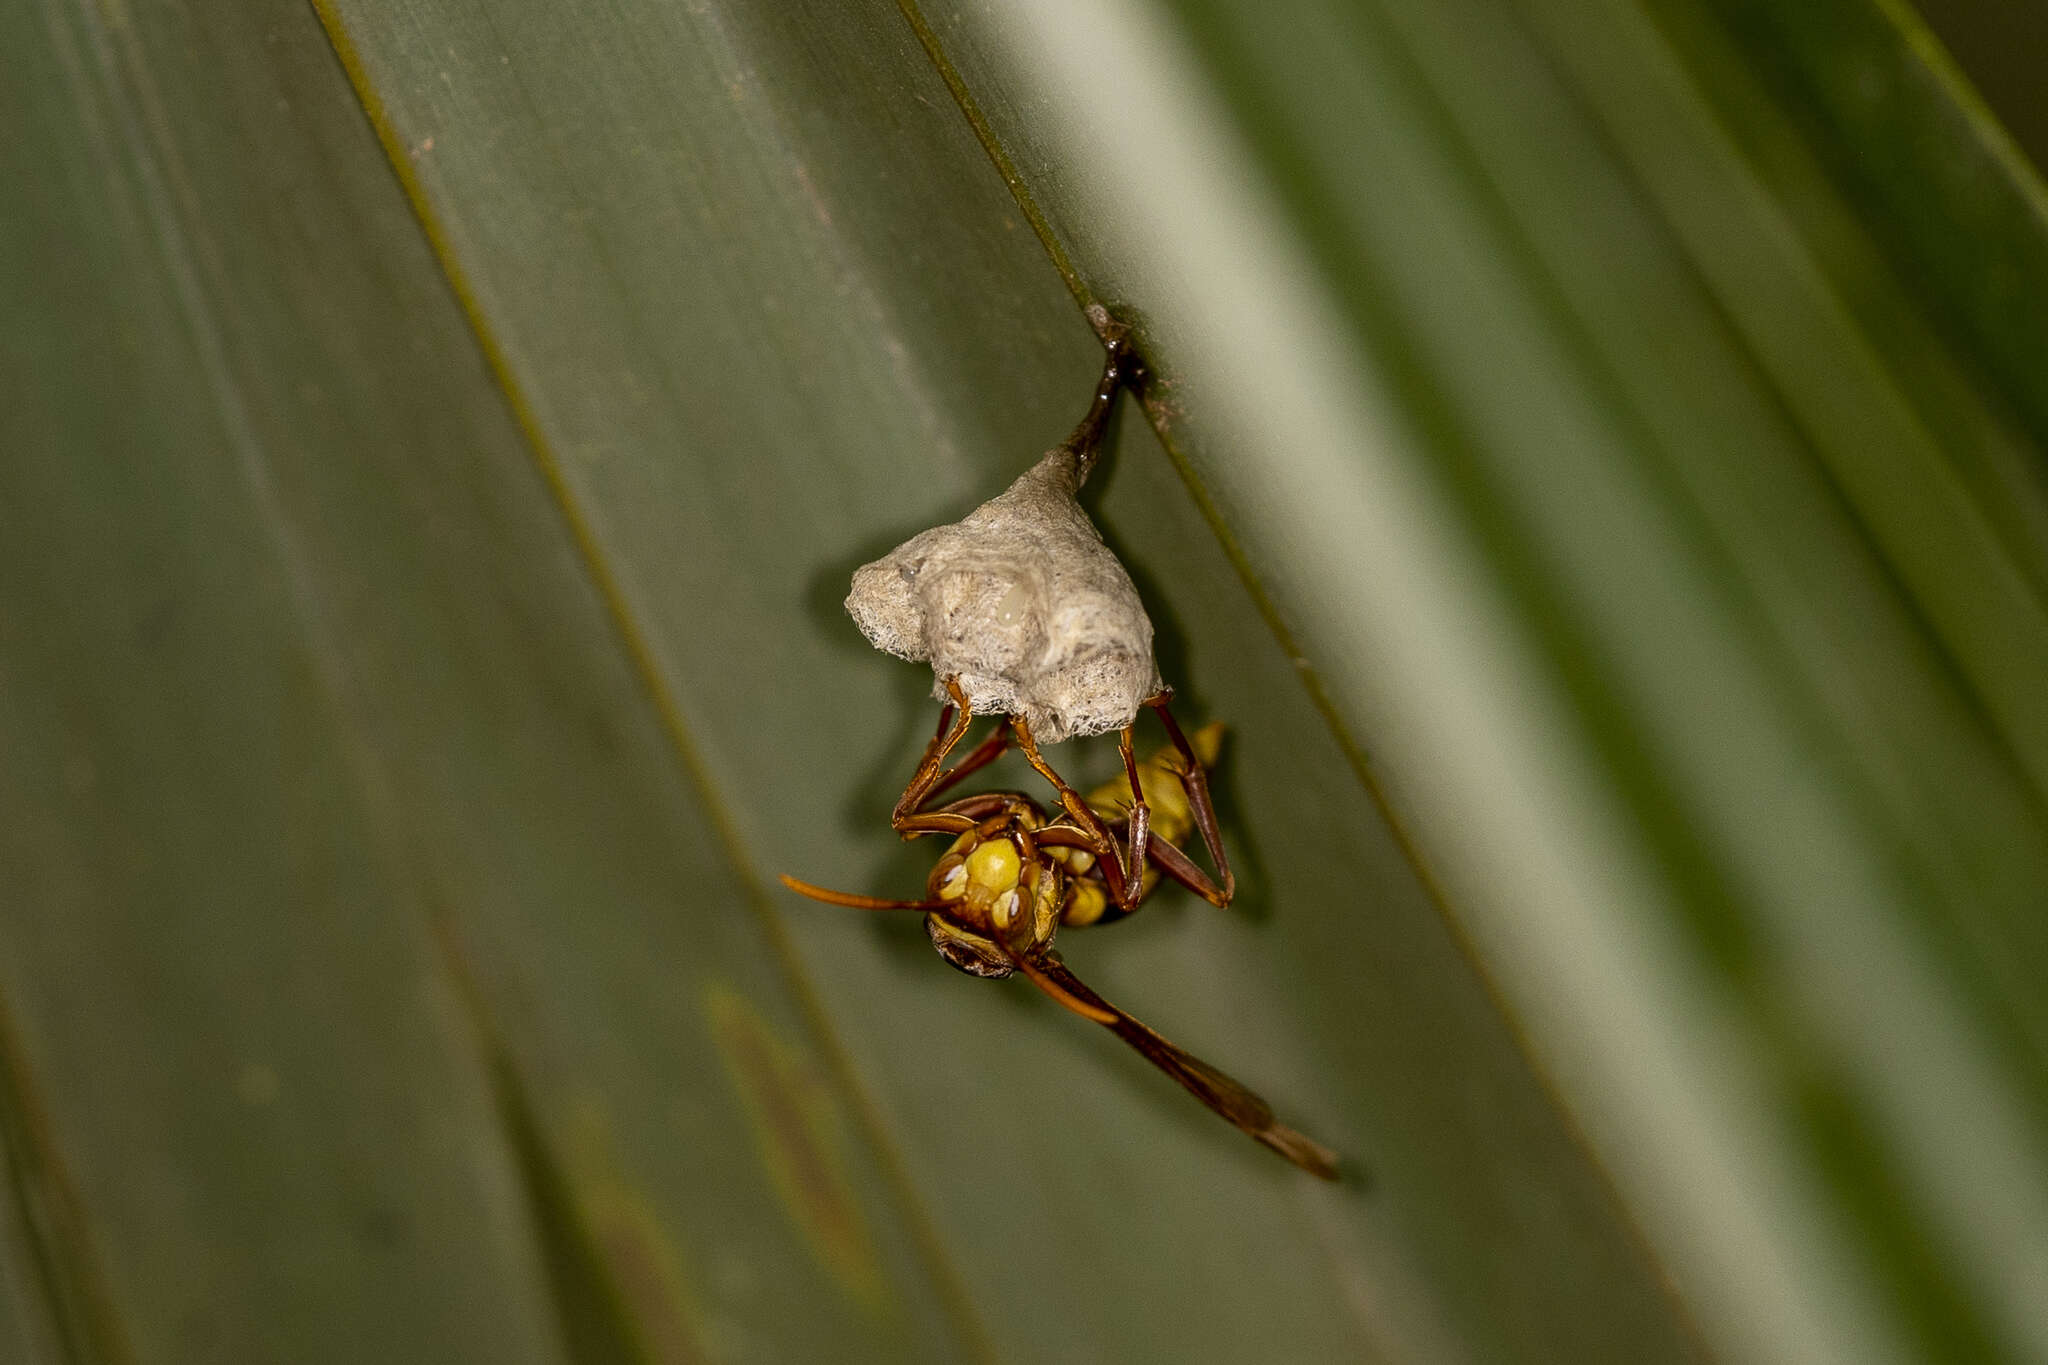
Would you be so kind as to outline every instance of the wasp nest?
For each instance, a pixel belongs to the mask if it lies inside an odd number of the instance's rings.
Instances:
[[[1163,687],[1152,652],[1153,626],[1126,571],[1075,498],[1093,460],[1115,391],[1118,355],[1114,352],[1094,409],[1066,444],[1050,452],[1004,491],[958,522],[925,531],[856,573],[845,607],[874,646],[901,657],[933,664],[935,697],[946,699],[945,679],[955,677],[976,712],[1020,715],[1040,744],[1097,734],[1130,725],[1142,703]]]

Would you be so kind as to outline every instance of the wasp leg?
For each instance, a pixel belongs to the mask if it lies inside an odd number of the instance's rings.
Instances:
[[[1126,881],[1123,856],[1098,813],[1049,766],[1040,753],[1022,716],[1012,716],[1011,723],[1017,743],[1034,769],[1054,787],[1067,814],[1096,841],[1092,849],[1097,855],[1097,862],[1114,898],[1121,907],[1128,909],[1142,893],[1140,884]]]
[[[921,812],[903,817],[893,822],[894,826],[906,839],[929,834],[960,834],[975,829],[978,822],[971,815],[951,809]]]
[[[957,765],[941,770],[945,758],[963,737],[972,719],[971,706],[955,679],[949,678],[945,684],[955,701],[942,708],[937,729],[914,776],[892,811],[892,824],[901,829],[904,818],[921,811],[946,790],[995,760],[1008,750],[1011,740],[1009,723],[1005,720]]]
[[[1038,842],[1046,845],[1081,849],[1093,853],[1098,852],[1098,841],[1090,832],[1063,825],[1047,825],[1037,832]]]
[[[1181,850],[1169,841],[1155,835],[1150,840],[1150,852],[1157,869],[1191,891],[1221,908],[1228,904],[1229,896]]]
[[[957,783],[995,760],[1008,750],[1011,740],[1009,722],[1005,719],[998,723],[996,729],[962,761],[946,771],[929,786],[916,809],[921,809]]]
[[[1019,798],[1020,794],[1001,792],[985,792],[962,798],[948,803],[931,814],[956,814],[966,816],[972,824],[1007,810],[1011,802]]]
[[[1234,896],[1235,880],[1224,850],[1220,829],[1210,796],[1205,769],[1172,715],[1170,708],[1171,689],[1165,689],[1144,703],[1158,716],[1180,758],[1181,768],[1179,775],[1189,806],[1206,848],[1220,878],[1220,886],[1203,876],[1200,885],[1176,873],[1176,878],[1219,907],[1228,906]]]
[[[1119,734],[1119,749],[1132,794],[1132,801],[1126,828],[1126,859],[1123,869],[1127,901],[1120,900],[1119,907],[1128,913],[1144,895],[1144,881],[1150,836],[1150,809],[1145,799],[1133,750],[1133,726],[1125,726]]]
[[[1169,1042],[1138,1020],[1103,999],[1073,975],[1056,952],[1049,949],[1030,955],[1010,954],[1023,973],[1046,994],[1080,1016],[1101,1023],[1226,1120],[1305,1171],[1327,1180],[1337,1180],[1338,1155],[1300,1132],[1277,1122],[1269,1105],[1239,1082]]]
[[[908,785],[892,811],[892,823],[919,809],[929,797],[933,789],[941,780],[941,768],[945,758],[964,736],[973,716],[971,705],[955,679],[949,677],[945,682],[953,703],[941,709],[937,729]]]

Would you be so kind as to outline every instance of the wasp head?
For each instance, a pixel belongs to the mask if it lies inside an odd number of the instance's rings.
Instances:
[[[1009,976],[1014,956],[1048,947],[1057,927],[1064,888],[1062,867],[1030,837],[1041,822],[1027,802],[1019,800],[995,817],[959,835],[933,869],[928,882],[928,896],[943,905],[927,914],[927,929],[936,949],[955,967],[980,977]]]

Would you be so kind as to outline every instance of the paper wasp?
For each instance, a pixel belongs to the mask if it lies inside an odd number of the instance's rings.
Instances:
[[[1275,1120],[1270,1105],[1235,1080],[1174,1045],[1090,989],[1070,971],[1052,945],[1057,929],[1108,922],[1134,912],[1164,876],[1220,907],[1229,905],[1235,888],[1205,778],[1221,740],[1221,724],[1206,726],[1190,741],[1174,720],[1164,691],[1143,703],[1160,719],[1171,743],[1141,764],[1134,757],[1131,725],[1120,731],[1124,776],[1082,796],[1044,761],[1023,717],[1005,715],[987,738],[951,769],[944,762],[965,735],[973,714],[965,693],[949,678],[951,698],[915,774],[893,811],[891,825],[906,838],[950,834],[952,841],[933,867],[922,900],[892,900],[828,890],[783,876],[789,888],[821,902],[863,909],[922,911],[933,947],[953,966],[976,976],[995,978],[1021,973],[1059,1005],[1106,1027],[1231,1123],[1298,1166],[1324,1179],[1336,1179],[1337,1154]],[[1019,792],[986,792],[934,805],[940,796],[1014,745],[1059,794],[1056,816]],[[1217,873],[1213,880],[1179,846],[1197,832]]]
[[[918,768],[892,811],[891,824],[903,837],[951,836],[919,900],[892,900],[826,890],[784,876],[792,890],[827,903],[865,909],[922,911],[933,946],[956,968],[984,978],[1021,974],[1064,1007],[1106,1027],[1240,1129],[1312,1174],[1335,1180],[1336,1154],[1275,1120],[1269,1105],[1234,1080],[1173,1045],[1081,983],[1052,948],[1056,930],[1109,921],[1132,913],[1163,878],[1175,881],[1222,908],[1236,890],[1206,783],[1222,731],[1212,724],[1190,742],[1173,718],[1152,651],[1153,628],[1128,574],[1074,497],[1098,457],[1119,391],[1142,381],[1143,365],[1106,312],[1090,311],[1108,346],[1104,368],[1080,425],[1008,489],[955,524],[929,529],[856,572],[846,608],[872,643],[891,654],[932,663],[936,692],[948,700]],[[1083,797],[1042,758],[1034,728],[1046,743],[1118,729],[1123,776]],[[1019,792],[989,792],[935,804],[943,794],[1015,744],[1059,797],[1054,814]],[[1170,743],[1141,765],[1132,749],[1135,720],[1146,709],[1158,716]],[[1000,716],[995,730],[954,767],[945,762],[964,737],[977,708]],[[1213,880],[1181,848],[1197,832],[1215,872]]]

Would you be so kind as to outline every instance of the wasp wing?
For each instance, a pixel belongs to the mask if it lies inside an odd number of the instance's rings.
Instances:
[[[1074,1012],[1104,1025],[1230,1123],[1306,1171],[1326,1180],[1337,1180],[1337,1154],[1299,1132],[1277,1122],[1270,1106],[1260,1097],[1229,1076],[1179,1048],[1124,1011],[1104,1000],[1070,971],[1056,952],[1048,950],[1025,958],[1017,956],[1018,965],[1041,990]]]

